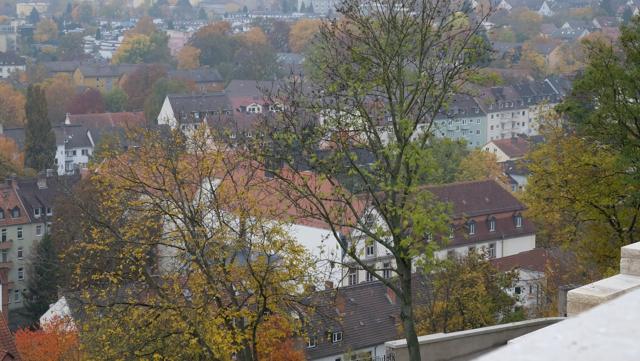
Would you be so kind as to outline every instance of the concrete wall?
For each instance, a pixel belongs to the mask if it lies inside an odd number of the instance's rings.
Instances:
[[[553,324],[565,318],[543,318],[476,329],[445,334],[441,333],[419,337],[421,357],[422,361],[455,361],[468,360],[501,346],[506,345],[509,340],[513,339]],[[405,340],[386,342],[387,353],[395,353],[395,361],[408,361],[409,358]]]
[[[638,242],[621,248],[621,259],[620,274],[569,291],[567,297],[567,314],[571,317],[590,309],[596,306],[616,298],[633,290],[640,289],[640,242]]]

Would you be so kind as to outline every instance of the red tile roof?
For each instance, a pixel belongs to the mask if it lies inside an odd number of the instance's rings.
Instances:
[[[0,221],[0,226],[9,226],[29,223],[30,219],[27,211],[18,195],[14,185],[15,181],[12,181],[12,185],[5,182],[0,183],[0,209],[2,209],[4,217]],[[12,216],[12,210],[16,208],[17,206],[20,213],[18,217],[14,218]]]
[[[15,343],[15,339],[13,335],[10,331],[7,324],[6,319],[0,311],[0,361],[19,361],[21,360]]]
[[[529,151],[530,147],[529,141],[521,137],[512,137],[514,138],[502,139],[492,141],[495,145],[511,159],[520,158],[524,157]]]
[[[522,269],[540,272],[544,272],[549,258],[547,250],[542,248],[537,248],[532,250],[523,252],[510,256],[494,259],[490,262],[500,271],[510,271],[516,269]]]
[[[125,128],[135,126],[142,126],[145,122],[144,112],[118,112],[116,113],[104,113],[82,114],[70,114],[68,117],[71,124],[83,125],[90,128],[106,128],[121,127]]]

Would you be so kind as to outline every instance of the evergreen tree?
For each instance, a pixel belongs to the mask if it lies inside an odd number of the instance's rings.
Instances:
[[[313,3],[311,2],[307,9],[307,11],[309,14],[313,14],[314,12],[314,10]]]
[[[245,5],[242,10],[243,14],[246,14],[244,15],[248,14],[248,7]]]
[[[198,18],[201,20],[208,20],[208,16],[204,8],[200,8],[198,14]]]
[[[40,20],[40,15],[37,9],[34,7],[30,13],[30,14],[27,19],[31,24],[36,25]]]
[[[50,304],[54,303],[58,298],[57,290],[58,260],[53,242],[49,234],[45,234],[41,241],[37,244],[29,266],[30,276],[27,280],[27,290],[24,295],[25,304],[24,313],[34,324],[48,309]]]
[[[304,2],[305,1],[302,1],[300,7],[299,11],[302,13],[305,13],[306,11],[306,6]]]
[[[95,38],[97,40],[102,40],[101,28],[100,30],[99,26],[96,31]]]
[[[54,163],[56,146],[55,141],[55,136],[50,122],[47,115],[47,105],[45,95],[43,89],[38,86],[29,86],[27,93],[27,98],[25,108],[27,120],[25,130],[25,167],[37,170],[44,170],[52,167]]]

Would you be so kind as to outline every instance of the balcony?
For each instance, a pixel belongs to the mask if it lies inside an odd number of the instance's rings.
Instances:
[[[8,269],[12,268],[13,264],[13,262],[9,261],[5,261],[7,262],[0,262],[0,269]]]
[[[10,249],[13,245],[13,240],[11,239],[9,239],[3,242],[0,242],[0,250],[6,249]]]

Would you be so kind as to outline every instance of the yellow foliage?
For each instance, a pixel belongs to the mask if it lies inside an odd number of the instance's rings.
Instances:
[[[42,19],[37,25],[34,34],[34,40],[43,43],[48,41],[57,39],[58,33],[58,28],[56,24],[53,20],[49,19]]]
[[[178,69],[195,69],[200,67],[199,57],[200,57],[201,50],[197,48],[192,46],[186,45],[180,51],[177,55]]]
[[[263,30],[259,27],[253,27],[248,31],[243,33],[239,36],[241,41],[248,45],[265,45],[269,42]]]
[[[301,19],[291,26],[289,37],[289,46],[292,52],[301,52],[311,41],[315,35],[319,30],[320,25],[322,21],[315,19]]]

